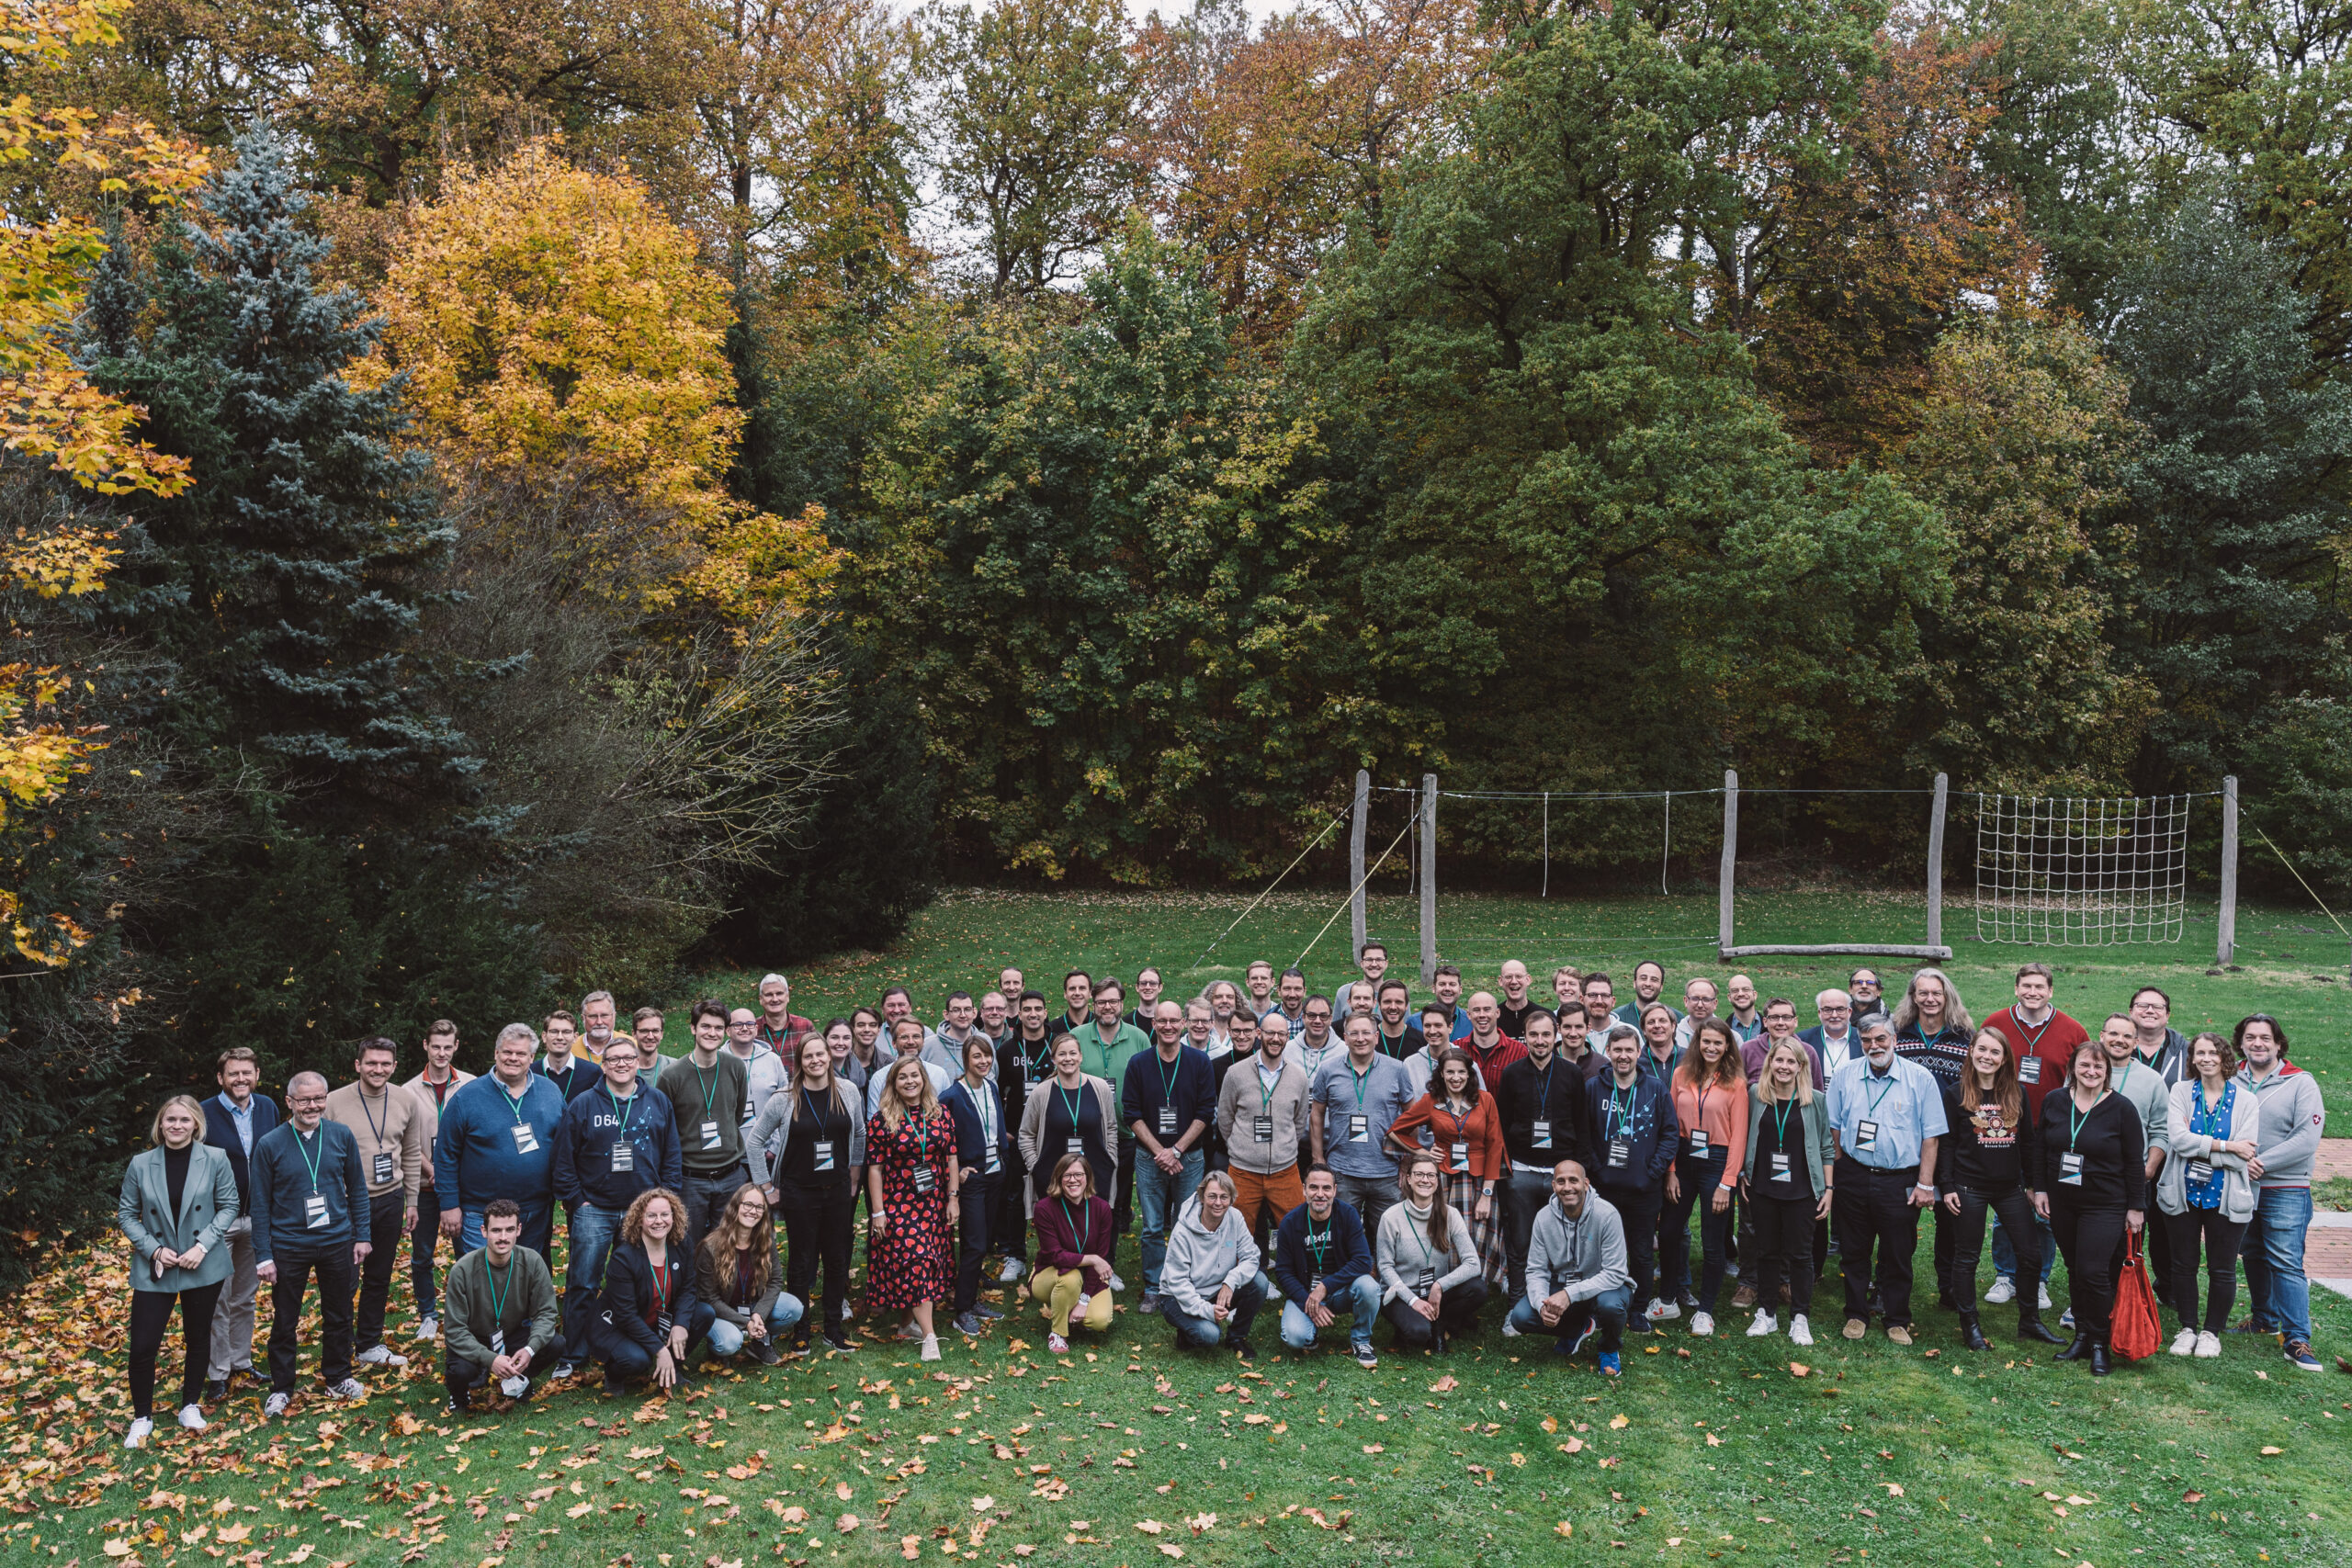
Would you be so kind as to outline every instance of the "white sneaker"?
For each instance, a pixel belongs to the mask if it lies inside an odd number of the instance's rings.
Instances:
[[[1814,1342],[1805,1314],[1796,1314],[1792,1317],[1789,1333],[1792,1343],[1800,1346],[1811,1346]]]
[[[2171,1355],[2187,1357],[2194,1353],[2198,1339],[2198,1331],[2193,1328],[2184,1326],[2176,1337],[2169,1348]]]
[[[1026,1267],[1020,1259],[1007,1258],[1004,1262],[999,1275],[1000,1281],[1006,1283],[1015,1283],[1026,1274]]]
[[[2218,1359],[2222,1352],[2219,1336],[2211,1332],[2200,1331],[2197,1334],[2193,1355],[2199,1359]]]
[[[1987,1304],[2005,1304],[2014,1301],[2016,1294],[2016,1288],[2013,1280],[2005,1277],[1996,1277],[1996,1281],[1984,1292],[1983,1301]]]
[[[2048,1310],[2052,1304],[2046,1282],[2038,1285],[2038,1307],[2041,1310]]]
[[[1766,1337],[1777,1332],[1778,1327],[1776,1313],[1759,1307],[1747,1331],[1747,1336],[1751,1337]]]
[[[388,1346],[379,1343],[357,1353],[354,1358],[355,1361],[360,1364],[398,1368],[407,1365],[407,1358],[391,1351]]]
[[[1114,1293],[1124,1293],[1127,1287],[1122,1277],[1115,1272],[1110,1274],[1108,1280],[1108,1289]]]
[[[1715,1325],[1713,1314],[1702,1310],[1695,1313],[1691,1320],[1690,1332],[1694,1336],[1705,1337],[1713,1335]]]
[[[183,1406],[178,1415],[178,1422],[183,1428],[199,1432],[207,1429],[208,1422],[199,1405],[192,1403]]]
[[[942,1359],[938,1341],[935,1336],[925,1336],[922,1340],[920,1358],[922,1361],[937,1361]]]
[[[283,1417],[290,1404],[290,1396],[283,1393],[273,1393],[266,1399],[263,1410],[264,1419]]]
[[[1507,1315],[1504,1321],[1501,1331],[1504,1337],[1520,1337],[1520,1332]]]
[[[431,1342],[439,1336],[440,1326],[437,1315],[427,1314],[421,1320],[415,1335],[416,1341],[422,1343]]]
[[[368,1396],[366,1386],[354,1378],[347,1378],[328,1387],[325,1391],[330,1397],[351,1402],[364,1402]]]
[[[1677,1303],[1662,1300],[1654,1300],[1646,1310],[1645,1316],[1652,1322],[1675,1320],[1681,1316],[1681,1309]]]
[[[153,1428],[153,1419],[140,1416],[131,1422],[123,1440],[123,1448],[135,1450],[144,1446]]]
[[[2070,1306],[2061,1314],[2060,1326],[2064,1329],[2071,1330],[2075,1328],[2075,1315]]]

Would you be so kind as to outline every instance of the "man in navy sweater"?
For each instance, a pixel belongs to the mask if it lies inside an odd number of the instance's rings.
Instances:
[[[521,1244],[548,1257],[552,1247],[553,1141],[566,1106],[560,1089],[532,1066],[539,1041],[528,1025],[515,1021],[502,1029],[493,1048],[493,1072],[466,1083],[446,1102],[436,1136],[434,1159],[443,1233],[457,1238],[459,1257],[482,1247],[481,1212],[491,1200],[503,1197],[516,1201],[522,1215]]]
[[[1645,1308],[1653,1295],[1657,1222],[1664,1204],[1664,1180],[1675,1159],[1679,1141],[1678,1118],[1662,1076],[1645,1070],[1643,1039],[1631,1025],[1608,1024],[1605,1048],[1610,1067],[1586,1084],[1583,1146],[1590,1160],[1591,1185],[1619,1213],[1623,1221],[1632,1287],[1627,1332],[1650,1332]]]
[[[226,1238],[232,1264],[212,1320],[206,1395],[211,1401],[227,1397],[233,1379],[251,1380],[258,1278],[252,1235],[249,1165],[254,1149],[279,1122],[277,1106],[257,1091],[258,1067],[253,1049],[239,1045],[221,1051],[216,1067],[220,1092],[203,1102],[207,1142],[227,1153],[237,1184],[240,1212]]]
[[[330,1396],[353,1401],[366,1398],[366,1388],[352,1377],[353,1311],[358,1268],[372,1250],[364,1224],[370,1203],[356,1140],[347,1127],[323,1118],[329,1086],[317,1072],[297,1073],[287,1087],[289,1120],[257,1143],[251,1164],[250,1203],[258,1278],[272,1288],[274,1323],[267,1345],[272,1387],[264,1407],[265,1419],[283,1416],[294,1392],[301,1306],[313,1269],[318,1278],[322,1330],[322,1371]]]
[[[1277,1228],[1274,1247],[1276,1281],[1283,1298],[1280,1333],[1286,1347],[1302,1351],[1313,1344],[1319,1331],[1343,1314],[1350,1315],[1352,1353],[1360,1365],[1369,1370],[1377,1366],[1371,1336],[1382,1304],[1382,1292],[1363,1225],[1353,1208],[1338,1201],[1338,1179],[1328,1165],[1311,1164],[1305,1183],[1306,1201],[1284,1216]]]
[[[638,1045],[632,1037],[616,1034],[604,1049],[600,1083],[571,1100],[553,1138],[553,1184],[568,1215],[569,1259],[563,1311],[562,1345],[551,1376],[560,1382],[590,1359],[588,1324],[602,1282],[605,1261],[630,1203],[642,1192],[658,1185],[677,1191],[683,1183],[682,1156],[671,1102],[658,1089],[639,1082]]]
[[[1205,1168],[1204,1138],[1216,1108],[1216,1088],[1214,1070],[1204,1052],[1183,1043],[1184,1012],[1180,1004],[1164,1000],[1155,1005],[1153,1050],[1132,1056],[1124,1072],[1121,1115],[1138,1145],[1135,1185],[1142,1213],[1140,1245],[1146,1284],[1138,1310],[1148,1314],[1158,1311],[1157,1289],[1165,1256],[1167,1227],[1202,1181]]]

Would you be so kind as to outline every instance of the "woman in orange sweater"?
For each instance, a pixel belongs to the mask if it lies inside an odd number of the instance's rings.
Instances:
[[[1494,1191],[1506,1164],[1506,1146],[1493,1096],[1482,1092],[1471,1057],[1460,1048],[1450,1046],[1437,1054],[1429,1091],[1410,1105],[1393,1122],[1388,1134],[1396,1153],[1408,1155],[1420,1151],[1419,1131],[1427,1127],[1445,1177],[1446,1200],[1465,1219],[1487,1279],[1499,1283],[1508,1270]]]
[[[1748,1127],[1746,1077],[1736,1038],[1728,1023],[1712,1018],[1697,1027],[1687,1053],[1671,1077],[1673,1101],[1682,1137],[1676,1162],[1667,1177],[1661,1299],[1675,1302],[1689,1291],[1688,1220],[1694,1207],[1702,1208],[1702,1273],[1690,1330],[1696,1336],[1713,1334],[1713,1313],[1725,1272],[1725,1244],[1732,1218],[1732,1197],[1744,1165]]]

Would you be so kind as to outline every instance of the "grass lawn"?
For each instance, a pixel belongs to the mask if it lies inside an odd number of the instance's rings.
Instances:
[[[370,1379],[376,1395],[356,1409],[300,1404],[292,1421],[263,1428],[254,1396],[235,1399],[200,1438],[165,1426],[144,1453],[124,1453],[119,1241],[68,1258],[17,1303],[0,1378],[4,1562],[587,1564],[655,1568],[745,1568],[755,1562],[1206,1563],[1720,1562],[2115,1565],[2148,1562],[2342,1564],[2352,1543],[2342,1459],[2352,1447],[2352,1381],[2291,1371],[2269,1340],[2231,1336],[2218,1363],[2158,1359],[2104,1379],[2018,1352],[2006,1313],[1988,1311],[1991,1354],[1961,1350],[1951,1315],[1928,1307],[1915,1348],[1838,1338],[1835,1271],[1816,1306],[1820,1345],[1668,1332],[1634,1348],[1620,1384],[1489,1326],[1445,1359],[1387,1354],[1371,1373],[1337,1356],[1274,1357],[1272,1323],[1261,1323],[1258,1365],[1175,1352],[1164,1326],[1122,1312],[1110,1334],[1056,1359],[1026,1308],[974,1346],[951,1337],[937,1367],[881,1340],[851,1356],[705,1380],[686,1399],[612,1401],[564,1391],[507,1414],[441,1421],[436,1363]],[[1272,899],[1203,965],[1191,962],[1239,911],[1241,900],[1078,896],[1054,900],[978,895],[944,901],[895,952],[813,965],[796,975],[799,1010],[820,1016],[902,980],[930,1013],[951,983],[977,987],[1008,960],[1057,982],[1061,969],[1164,964],[1177,991],[1258,955],[1295,959],[1332,906]],[[2242,973],[2211,978],[2173,949],[2062,953],[2061,1005],[2102,1013],[2143,975],[2168,985],[2184,1028],[2265,1007],[2284,1018],[2306,1063],[2337,1066],[2345,1003],[2329,949],[2286,916],[2248,920]],[[1711,973],[1712,901],[1448,901],[1446,953],[1482,976],[1510,954],[1625,968],[1641,953]],[[1743,902],[1747,940],[1854,933],[1865,919],[1916,932],[1917,904],[1790,898]],[[1978,1012],[1998,1004],[2015,953],[1965,946],[1954,975]],[[2323,1359],[2352,1339],[2352,1307],[2324,1292],[2315,1306]],[[1767,991],[1817,988],[1832,970],[1798,961],[1751,968]],[[1405,949],[1410,930],[1401,899],[1375,906],[1374,929]],[[1317,980],[1337,975],[1345,916],[1307,962]],[[1118,1259],[1131,1282],[1141,1275],[1131,1242]],[[707,977],[741,996],[744,976]]]

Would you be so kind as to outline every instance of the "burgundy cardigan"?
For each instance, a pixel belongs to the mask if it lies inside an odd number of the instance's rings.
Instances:
[[[1037,1234],[1037,1267],[1063,1273],[1079,1268],[1081,1257],[1089,1251],[1100,1258],[1109,1258],[1114,1240],[1110,1204],[1099,1196],[1089,1198],[1076,1215],[1085,1233],[1083,1247],[1064,1213],[1062,1200],[1050,1195],[1038,1201],[1033,1215]],[[1108,1289],[1109,1275],[1098,1269],[1088,1269],[1084,1282],[1088,1293],[1099,1293]]]

